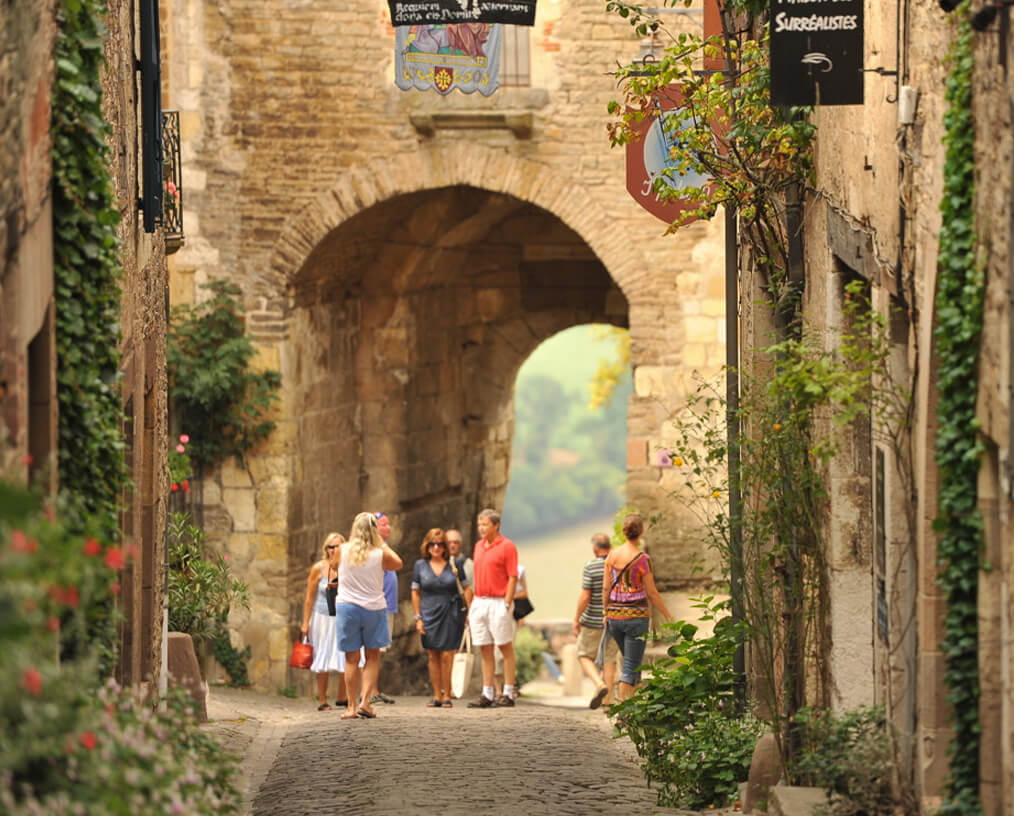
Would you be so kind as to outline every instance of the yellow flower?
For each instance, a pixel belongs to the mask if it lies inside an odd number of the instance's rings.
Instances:
[[[775,432],[781,431],[782,427],[783,426],[779,423],[774,423],[773,428]]]
[[[717,490],[714,490],[712,494],[713,498],[719,498],[721,494],[721,491],[716,489]]]
[[[673,462],[674,466],[679,467],[683,466],[683,461],[681,457],[674,457]]]

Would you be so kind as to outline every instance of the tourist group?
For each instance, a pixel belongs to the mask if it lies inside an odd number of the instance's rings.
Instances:
[[[473,645],[480,648],[483,686],[479,699],[467,704],[469,708],[512,708],[518,695],[514,642],[519,620],[531,610],[524,567],[518,564],[518,547],[500,532],[500,513],[489,508],[478,513],[478,536],[471,559],[463,554],[461,533],[455,529],[432,528],[424,536],[412,576],[411,593],[416,630],[428,655],[429,676],[433,691],[430,708],[452,708],[451,679],[453,661],[467,628]],[[379,689],[381,652],[390,646],[397,606],[397,574],[405,562],[388,544],[392,525],[384,512],[364,512],[356,515],[348,540],[336,532],[326,536],[322,558],[313,565],[308,576],[301,632],[313,647],[312,671],[317,674],[318,709],[329,710],[327,690],[329,671],[339,673],[338,707],[345,707],[342,719],[375,718],[375,704],[395,702]],[[623,656],[617,694],[621,700],[629,696],[639,681],[652,605],[668,620],[672,619],[654,583],[650,556],[639,547],[644,528],[643,518],[633,513],[623,523],[624,543],[615,549],[605,533],[592,536],[593,558],[585,565],[573,628],[582,669],[597,684],[590,708],[612,703],[617,656]]]

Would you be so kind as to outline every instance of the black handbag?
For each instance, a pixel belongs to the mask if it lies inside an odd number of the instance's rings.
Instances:
[[[461,583],[459,574],[454,557],[448,559],[456,581],[458,592],[458,612],[463,618],[468,612],[468,606],[465,599],[464,587]]]
[[[534,607],[530,600],[526,597],[522,597],[520,598],[515,598],[514,603],[513,616],[515,620],[520,620],[530,614],[534,611]]]
[[[325,593],[329,616],[336,617],[336,597],[338,588],[337,583],[337,576],[333,582],[329,581],[325,588]]]

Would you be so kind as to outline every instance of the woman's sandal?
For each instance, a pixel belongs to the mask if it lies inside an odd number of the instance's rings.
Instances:
[[[348,700],[335,700],[335,707],[347,708],[348,704]]]
[[[442,706],[441,701],[435,698],[426,703],[426,707],[433,708],[438,708]]]
[[[368,719],[377,717],[376,713],[367,710],[363,708],[359,708],[357,711],[357,716]]]
[[[327,703],[323,703],[318,706],[317,710],[319,711],[323,711],[330,710],[331,706]]]
[[[444,708],[449,708],[453,707],[453,702],[449,699],[442,701],[441,706]]]
[[[359,717],[356,712],[352,712],[346,711],[341,715],[340,719],[358,719]]]

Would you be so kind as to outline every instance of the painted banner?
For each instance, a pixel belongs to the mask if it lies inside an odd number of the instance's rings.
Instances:
[[[655,98],[656,112],[640,123],[631,123],[631,129],[640,136],[626,146],[626,186],[629,194],[639,205],[662,221],[673,224],[685,211],[698,208],[699,203],[673,197],[663,196],[656,192],[656,181],[671,194],[678,194],[682,188],[704,186],[709,178],[692,172],[681,176],[677,170],[678,162],[671,156],[682,125],[691,114],[680,108],[684,97],[679,85],[662,90]]]
[[[864,46],[863,18],[864,0],[810,0],[804,4],[796,0],[772,0],[770,32],[771,75],[771,103],[776,106],[833,106],[863,104],[864,98],[863,50]]]
[[[388,0],[392,23],[395,27],[422,24],[447,24],[473,22],[482,23],[496,23],[533,26],[536,8],[536,0]]]
[[[498,88],[503,27],[499,24],[479,23],[457,24],[426,24],[397,27],[396,33],[395,78],[397,86],[402,89],[434,90],[446,95],[456,88],[465,93],[478,91],[487,97]]]

